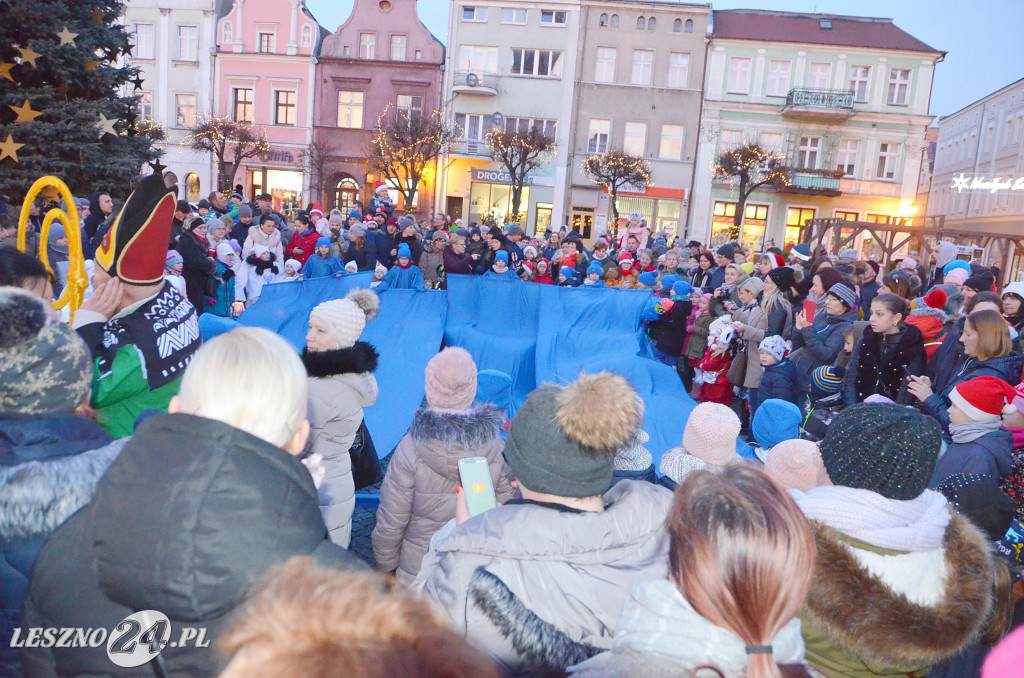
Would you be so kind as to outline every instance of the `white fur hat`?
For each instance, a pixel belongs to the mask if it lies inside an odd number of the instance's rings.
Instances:
[[[312,310],[310,318],[316,317],[323,321],[329,327],[339,343],[339,348],[343,349],[352,347],[359,339],[368,319],[372,318],[376,313],[379,307],[379,297],[372,291],[365,289],[356,289],[349,292],[345,298],[332,300],[321,303]]]

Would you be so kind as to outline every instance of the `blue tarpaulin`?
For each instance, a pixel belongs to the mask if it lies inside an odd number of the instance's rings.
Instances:
[[[382,357],[376,375],[381,394],[376,404],[367,410],[367,423],[380,456],[387,455],[405,433],[424,394],[424,366],[443,344],[463,346],[473,355],[479,369],[507,374],[511,379],[511,401],[507,413],[512,416],[539,383],[570,383],[582,372],[612,371],[627,377],[646,403],[645,428],[651,439],[648,446],[657,462],[665,451],[681,443],[684,424],[695,403],[685,392],[675,370],[655,360],[652,346],[642,330],[640,316],[649,291],[570,288],[451,275],[447,291],[390,290],[383,292],[380,313],[368,324],[362,338],[375,346]],[[343,297],[351,288],[369,285],[370,273],[264,286],[261,298],[239,318],[238,324],[268,328],[284,336],[299,349],[303,346],[310,310],[322,301]],[[200,324],[206,339],[234,326],[234,321],[203,315]]]

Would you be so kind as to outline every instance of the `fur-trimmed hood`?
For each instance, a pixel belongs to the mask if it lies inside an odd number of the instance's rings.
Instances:
[[[491,404],[482,404],[474,407],[465,415],[438,412],[425,407],[417,411],[408,433],[420,450],[420,460],[441,477],[459,478],[458,459],[490,445],[498,438],[505,423],[505,416]]]
[[[375,371],[378,365],[379,355],[373,346],[367,342],[358,341],[352,346],[347,348],[318,352],[311,352],[305,348],[300,356],[309,377],[320,378],[349,373],[361,374]]]
[[[929,667],[954,654],[976,638],[986,620],[992,604],[989,576],[990,558],[988,546],[982,534],[962,516],[954,515],[945,533],[942,546],[946,575],[934,585],[940,589],[937,603],[930,606],[913,603],[863,566],[854,551],[856,547],[837,532],[819,523],[812,522],[817,545],[817,559],[814,580],[803,611],[809,663],[814,667],[816,650],[822,650],[820,641],[834,649],[826,651],[830,659],[853,655],[857,664],[881,665],[903,669]],[[825,638],[811,638],[816,633],[822,633]]]

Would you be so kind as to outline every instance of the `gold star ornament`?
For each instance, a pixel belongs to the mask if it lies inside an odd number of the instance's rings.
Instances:
[[[24,144],[15,143],[12,138],[12,134],[8,134],[6,141],[0,143],[0,161],[9,157],[15,161],[16,163],[19,162],[16,153],[18,149],[24,146]]]
[[[22,62],[23,63],[31,65],[33,68],[37,68],[36,59],[43,55],[36,52],[30,47],[23,48],[17,48],[20,54]]]
[[[100,64],[100,62],[95,60],[88,60],[83,63],[84,69],[88,71],[94,71]]]
[[[9,106],[17,115],[16,123],[27,122],[32,122],[35,118],[40,116],[43,112],[31,110],[29,100],[26,99],[23,105],[20,107],[13,105]]]
[[[15,65],[14,63],[0,63],[0,76],[12,82],[15,82],[13,77],[11,76],[10,71]]]
[[[120,120],[116,119],[107,119],[103,113],[101,113],[99,121],[95,125],[99,132],[99,137],[101,138],[106,134],[117,136],[117,132],[114,126]]]
[[[75,46],[75,39],[79,34],[70,32],[65,24],[62,31],[54,33],[60,38],[60,46],[68,45]]]

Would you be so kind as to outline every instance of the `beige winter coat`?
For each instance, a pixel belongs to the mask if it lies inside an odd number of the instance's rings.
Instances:
[[[242,254],[242,262],[248,257],[255,246],[260,245],[267,247],[270,252],[275,255],[275,261],[281,265],[282,273],[285,260],[283,250],[281,235],[280,231],[275,228],[269,235],[265,234],[256,224],[249,228],[248,235],[243,245]]]
[[[354,494],[355,490],[349,451],[363,417],[363,408],[375,403],[378,393],[378,386],[372,371],[376,367],[377,355],[371,345],[358,341],[352,348],[302,355],[310,376],[308,383],[308,417],[311,429],[308,445],[310,452],[322,455],[325,475],[318,489],[321,511],[333,542],[344,548],[348,548],[351,532],[351,519],[355,503]]]
[[[746,325],[742,334],[745,346],[745,352],[747,364],[743,388],[758,388],[763,370],[760,363],[759,352],[759,344],[764,335],[764,331],[767,327],[767,317],[760,305],[756,304],[739,309],[733,313],[733,319]]]
[[[456,487],[460,482],[458,463],[461,458],[484,457],[488,459],[497,501],[502,504],[516,494],[510,483],[502,457],[504,444],[499,434],[505,420],[503,415],[491,405],[481,405],[465,416],[440,413],[427,409],[420,410],[395,451],[382,484],[375,528],[371,537],[378,570],[389,572],[397,569],[396,578],[410,583],[418,573],[431,538],[444,524],[455,517]]]

